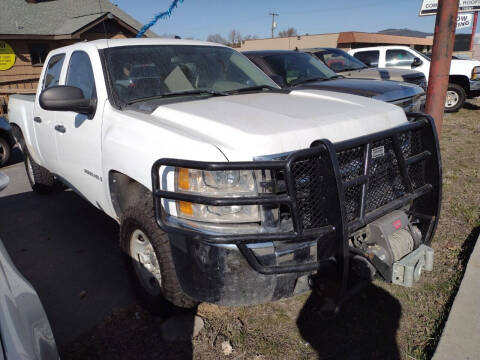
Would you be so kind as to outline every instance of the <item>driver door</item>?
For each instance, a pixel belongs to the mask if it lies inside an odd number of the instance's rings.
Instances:
[[[103,182],[101,168],[101,132],[103,104],[97,103],[96,110],[91,116],[70,111],[57,112],[55,132],[59,161],[64,179],[72,188],[81,194],[94,204],[100,203]],[[82,91],[85,98],[97,99],[95,79],[89,55],[84,51],[75,51],[70,55],[65,82],[65,85],[79,87]]]

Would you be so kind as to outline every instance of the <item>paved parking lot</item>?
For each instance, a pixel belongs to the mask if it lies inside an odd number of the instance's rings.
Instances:
[[[10,184],[0,195],[0,236],[16,266],[36,289],[47,312],[58,346],[62,346],[98,323],[115,308],[121,307],[134,303],[134,298],[118,245],[118,225],[112,220],[73,192],[68,190],[45,196],[36,195],[31,191],[20,155],[16,149],[12,164],[0,170],[10,176]]]

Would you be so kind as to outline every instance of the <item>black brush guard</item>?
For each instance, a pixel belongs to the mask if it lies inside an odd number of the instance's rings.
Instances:
[[[235,244],[245,257],[252,268],[263,274],[272,274],[315,271],[326,265],[332,265],[332,259],[340,260],[345,271],[348,265],[349,251],[348,238],[352,232],[392,211],[409,205],[409,214],[420,220],[424,243],[430,243],[438,221],[441,197],[441,166],[437,135],[433,119],[423,114],[406,114],[415,121],[388,130],[333,144],[327,140],[314,141],[311,148],[296,151],[279,160],[240,162],[203,162],[164,158],[155,162],[152,168],[152,179],[155,214],[158,225],[164,232],[181,234],[194,241],[199,241],[209,244]],[[287,207],[293,224],[293,230],[288,232],[231,234],[214,234],[179,226],[171,222],[162,205],[162,199],[195,203],[213,206],[257,205]],[[269,170],[285,179],[286,192],[272,194],[263,194],[253,197],[211,197],[161,190],[160,169],[162,167],[179,167],[209,171],[234,170]],[[264,266],[256,257],[247,244],[270,242],[302,242],[317,240],[318,246],[317,261],[303,264]]]

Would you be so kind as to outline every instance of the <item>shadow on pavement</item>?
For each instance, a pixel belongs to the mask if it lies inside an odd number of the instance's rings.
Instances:
[[[96,325],[115,308],[129,305],[135,302],[118,244],[118,224],[71,191],[64,191],[47,196],[40,196],[30,192],[22,192],[0,198],[0,236],[19,271],[30,281],[38,293],[48,316],[58,347],[66,344],[82,333]]]
[[[387,359],[391,360],[400,359],[397,343],[395,339],[401,313],[401,305],[395,298],[381,288],[372,284],[345,303],[336,317],[328,318],[323,317],[320,308],[322,301],[313,291],[303,307],[297,320],[299,331],[304,340],[309,343],[318,355],[318,359]]]
[[[463,107],[466,109],[471,110],[479,110],[480,108],[480,106],[477,105],[467,101],[467,103],[466,101]]]

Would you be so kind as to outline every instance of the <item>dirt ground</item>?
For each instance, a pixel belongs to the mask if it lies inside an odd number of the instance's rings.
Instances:
[[[334,318],[323,318],[319,310],[320,302],[313,293],[264,305],[232,308],[201,304],[196,312],[205,321],[205,328],[192,342],[168,343],[162,341],[160,327],[162,319],[153,317],[138,306],[113,310],[111,315],[95,328],[61,349],[61,359],[87,359],[253,359],[257,360],[284,359],[430,359],[433,353],[460,282],[469,256],[480,229],[480,101],[470,101],[459,113],[445,115],[441,144],[443,167],[443,202],[441,220],[432,246],[435,250],[435,270],[431,273],[423,273],[421,281],[408,289],[376,281],[345,304],[339,315]],[[225,355],[222,346],[226,341],[232,348],[231,354]]]

